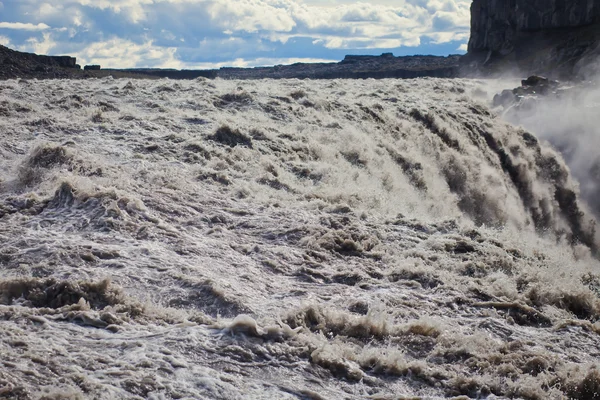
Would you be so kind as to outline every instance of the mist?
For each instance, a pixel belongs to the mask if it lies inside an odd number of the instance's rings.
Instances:
[[[600,90],[597,78],[578,83],[561,85],[555,92],[546,96],[532,97],[525,97],[518,104],[512,105],[503,111],[503,117],[508,121],[516,125],[520,125],[533,133],[540,139],[547,142],[562,154],[573,176],[579,184],[580,196],[598,218],[600,214]]]

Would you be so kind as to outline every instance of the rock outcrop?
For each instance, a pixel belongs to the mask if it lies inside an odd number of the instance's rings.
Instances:
[[[68,56],[49,56],[20,52],[12,50],[4,46],[0,45],[0,79],[21,78],[66,78],[71,76],[74,71],[80,69],[76,62],[76,58]]]
[[[571,78],[582,77],[593,72],[589,69],[600,52],[598,46],[600,42],[600,3],[596,0],[474,0],[471,7],[471,36],[468,48],[468,54],[462,61],[463,66],[470,71],[500,72],[509,69],[516,69],[523,74],[537,73],[560,78]]]

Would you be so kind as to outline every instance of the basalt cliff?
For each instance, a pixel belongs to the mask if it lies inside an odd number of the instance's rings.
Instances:
[[[474,0],[471,7],[471,36],[468,47],[468,54],[462,61],[465,71],[491,73],[504,72],[508,70],[524,74],[537,73],[559,78],[584,78],[596,72],[595,61],[600,54],[600,3],[596,0]]]

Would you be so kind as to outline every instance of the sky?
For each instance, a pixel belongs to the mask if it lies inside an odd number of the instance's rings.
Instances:
[[[39,0],[0,0],[0,43],[13,49],[41,54],[75,56],[81,65],[98,64],[105,68],[159,68],[200,69],[227,66],[251,67],[294,63],[339,61],[347,54],[379,54],[391,51],[395,56],[422,54],[443,55],[465,53],[469,35],[471,0],[380,0],[364,2],[336,0]]]

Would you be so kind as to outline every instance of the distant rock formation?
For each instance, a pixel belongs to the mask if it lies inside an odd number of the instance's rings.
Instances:
[[[224,79],[261,79],[265,78],[278,79],[290,78],[305,79],[326,79],[407,78],[430,77],[449,78],[458,77],[460,55],[438,56],[425,56],[421,55],[396,57],[390,52],[378,56],[370,55],[348,55],[341,62],[321,63],[297,63],[289,65],[278,65],[270,67],[242,68],[232,68],[226,67],[210,70],[183,70],[144,68],[134,69],[105,69],[97,65],[86,65],[82,71],[75,58],[66,56],[45,56],[19,52],[0,46],[0,79],[25,78],[47,79],[52,78],[82,78],[112,75],[118,77],[188,79],[203,77],[213,79],[218,77]]]
[[[280,79],[288,78],[307,79],[325,79],[406,78],[431,77],[452,78],[458,76],[460,55],[451,55],[447,57],[418,55],[397,57],[390,53],[385,53],[379,56],[367,55],[347,55],[341,62],[323,63],[297,63],[289,65],[278,65],[271,67],[241,68],[234,68],[224,67],[217,70],[189,70],[143,69],[115,70],[175,79],[193,79],[198,77],[232,79],[261,79],[265,78]]]
[[[460,63],[469,71],[500,72],[513,67],[523,74],[537,73],[559,78],[580,78],[595,71],[589,69],[600,52],[598,44],[600,43],[600,3],[596,0],[474,0],[471,7],[471,36],[468,47],[468,54]]]
[[[0,45],[0,79],[23,78],[65,78],[71,76],[73,70],[80,69],[76,62],[76,58],[68,56],[49,56],[20,52],[12,50],[4,46]]]
[[[43,55],[39,57],[38,61],[44,64],[49,65],[57,65],[61,67],[68,68],[77,68],[76,58],[68,56],[47,56]]]

